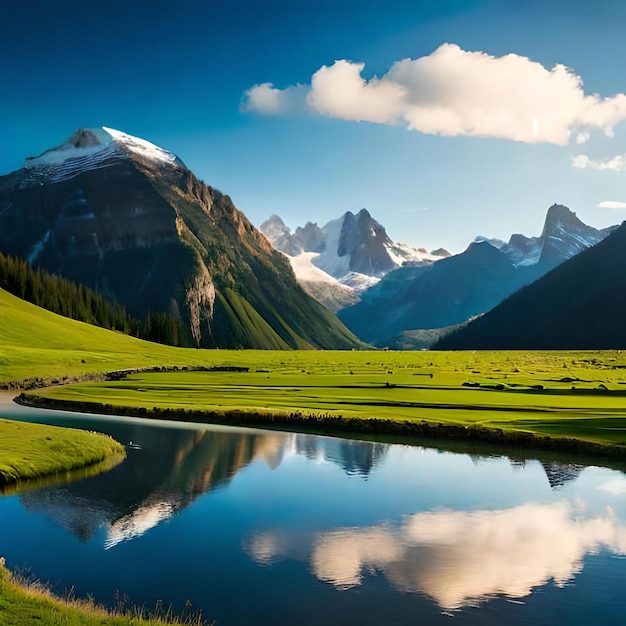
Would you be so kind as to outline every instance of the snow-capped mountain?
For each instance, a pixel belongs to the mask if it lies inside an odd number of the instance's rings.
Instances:
[[[278,253],[227,196],[197,179],[178,156],[147,141],[110,128],[79,129],[67,141],[35,158],[27,158],[22,169],[0,177],[0,251],[84,285],[125,306],[130,315],[141,318],[156,315],[170,315],[184,331],[184,343],[201,346],[277,348],[314,347],[343,348],[361,344],[331,313],[302,290],[284,256]]]
[[[126,161],[133,157],[159,165],[171,165],[186,169],[184,163],[175,155],[147,141],[110,128],[103,127],[91,129],[80,129],[64,143],[36,157],[27,158],[24,165],[25,175],[20,184],[20,189],[68,180],[88,171],[110,167],[121,161]]]
[[[296,256],[303,252],[317,252],[318,256],[314,257],[313,264],[340,280],[351,272],[379,278],[407,262],[433,262],[447,255],[444,250],[437,254],[429,253],[423,249],[415,249],[403,243],[396,243],[391,240],[383,226],[373,218],[365,208],[356,215],[349,211],[339,218],[331,221],[321,228],[317,224],[309,222],[303,227],[298,227],[293,234],[280,217],[274,215],[261,225],[260,229],[276,248],[291,256]]]
[[[541,235],[537,237],[530,237],[520,234],[513,234],[507,243],[500,240],[477,237],[474,241],[486,241],[503,251],[515,266],[527,266],[541,264],[553,267],[603,240],[613,228],[599,230],[585,224],[568,208],[562,205],[554,204],[548,210]]]
[[[317,224],[309,222],[292,233],[279,216],[274,215],[261,225],[260,229],[275,247],[285,253],[289,258],[297,278],[301,284],[309,293],[334,310],[353,304],[358,295],[378,282],[382,276],[407,263],[414,264],[431,263],[445,257],[448,253],[443,249],[434,254],[422,249],[411,248],[405,244],[393,242],[387,234],[384,227],[372,217],[365,208],[357,214],[350,212],[320,228]],[[352,292],[351,302],[337,295]]]

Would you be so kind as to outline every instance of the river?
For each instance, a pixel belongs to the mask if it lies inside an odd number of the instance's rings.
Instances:
[[[0,414],[5,417],[102,431],[129,445],[127,461],[101,476],[0,498],[0,552],[11,569],[24,569],[59,592],[71,588],[78,597],[90,594],[99,602],[114,606],[121,596],[151,608],[160,601],[180,612],[188,604],[219,625],[340,625],[469,624],[623,624],[626,613],[626,476],[620,471],[552,459],[519,458],[483,449],[469,453],[264,430],[196,425],[37,410],[14,405],[4,393],[0,402]]]

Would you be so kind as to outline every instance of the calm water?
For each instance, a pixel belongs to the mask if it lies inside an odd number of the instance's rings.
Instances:
[[[255,624],[367,625],[408,624],[623,624],[626,619],[626,475],[613,470],[551,462],[442,452],[431,449],[255,430],[165,424],[121,418],[88,417],[27,409],[4,403],[0,414],[56,424],[76,425],[106,432],[123,441],[141,444],[122,465],[100,477],[0,498],[0,551],[11,568],[26,568],[36,577],[114,606],[116,590],[149,607],[161,600],[180,611],[187,600],[220,626]]]

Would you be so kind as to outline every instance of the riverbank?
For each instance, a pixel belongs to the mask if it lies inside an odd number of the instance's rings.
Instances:
[[[216,410],[127,406],[85,401],[71,401],[23,393],[14,400],[23,405],[40,408],[177,421],[263,428],[306,433],[383,440],[387,442],[417,443],[428,441],[476,442],[504,446],[511,449],[550,451],[616,460],[626,460],[626,445],[609,442],[594,442],[566,436],[553,436],[514,429],[492,428],[476,424],[468,426],[434,421],[369,417],[359,417],[301,411],[259,411],[233,408]]]
[[[31,423],[0,419],[0,494],[44,480],[52,479],[65,480],[75,471],[92,468],[99,472],[112,467],[123,460],[126,455],[124,446],[110,437],[103,434]]]
[[[61,599],[54,596],[45,586],[38,582],[30,582],[14,576],[6,567],[4,559],[0,557],[0,623],[13,626],[30,626],[35,622],[51,626],[162,626],[168,624],[186,624],[192,626],[204,626],[207,622],[191,611],[188,616],[176,617],[169,615],[166,609],[164,617],[142,617],[143,608],[123,608],[117,611],[110,611],[96,604],[93,600]]]

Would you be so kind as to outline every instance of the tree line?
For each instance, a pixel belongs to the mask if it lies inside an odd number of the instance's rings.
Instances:
[[[26,261],[0,253],[0,287],[20,298],[43,308],[66,317],[147,340],[170,345],[186,347],[192,345],[190,332],[182,321],[164,312],[149,312],[145,320],[130,316],[124,306],[111,301],[84,285],[75,283],[59,276],[31,266]]]

